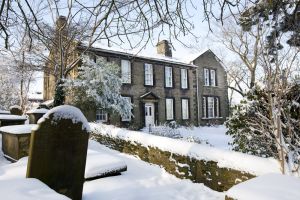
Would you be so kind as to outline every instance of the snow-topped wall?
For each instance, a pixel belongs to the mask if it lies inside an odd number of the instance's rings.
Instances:
[[[92,124],[91,130],[95,139],[99,142],[119,151],[139,156],[142,160],[162,166],[170,173],[180,178],[190,179],[194,182],[203,183],[214,190],[221,191],[226,191],[234,185],[259,175],[270,173],[280,173],[279,163],[273,159],[268,159],[215,148],[170,138],[151,135],[135,131],[131,131],[107,125],[98,125]]]

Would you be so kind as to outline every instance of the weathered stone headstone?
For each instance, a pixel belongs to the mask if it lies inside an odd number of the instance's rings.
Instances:
[[[10,109],[10,113],[13,115],[22,115],[23,113],[21,107],[17,105],[13,105],[15,106],[11,106]]]
[[[38,120],[43,117],[43,115],[47,113],[50,110],[43,108],[39,108],[41,109],[35,109],[27,111],[26,113],[29,117],[29,124],[37,124]]]
[[[89,133],[89,127],[86,119],[78,108],[71,106],[66,105],[53,108],[45,115],[39,121],[36,129],[32,130],[28,164],[27,169],[27,178],[37,178],[59,193],[63,194],[69,197],[73,200],[81,200],[83,187],[88,143]]]

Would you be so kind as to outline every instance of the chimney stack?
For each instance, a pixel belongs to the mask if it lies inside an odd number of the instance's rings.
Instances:
[[[168,40],[163,40],[159,42],[158,42],[156,46],[157,48],[157,53],[168,57],[172,57],[172,50],[170,44]]]

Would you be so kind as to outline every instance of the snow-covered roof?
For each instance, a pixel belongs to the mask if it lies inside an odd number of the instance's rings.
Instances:
[[[89,48],[90,51],[97,51],[102,52],[115,54],[122,55],[130,57],[137,57],[143,59],[151,60],[153,61],[157,61],[174,64],[192,67],[197,67],[197,66],[187,62],[183,59],[174,57],[168,57],[163,55],[157,54],[149,54],[149,52],[145,53],[141,52],[137,50],[127,50],[119,48],[113,47],[109,47],[102,45],[100,45],[96,44]],[[82,46],[78,48],[84,48],[86,47]]]
[[[31,129],[36,126],[38,125],[34,124],[27,124],[25,125],[19,125],[5,126],[0,128],[0,131],[3,132],[15,134],[26,134],[31,133]]]
[[[299,178],[286,175],[276,174],[267,174],[249,180],[232,187],[232,188],[228,190],[227,195],[232,198],[236,199],[245,200],[254,200],[252,199],[259,200],[299,200],[300,198],[300,180]]]
[[[81,122],[82,124],[82,130],[85,130],[89,132],[90,129],[89,124],[87,120],[81,111],[77,108],[73,106],[67,105],[61,105],[63,106],[58,106],[53,108],[46,113],[42,118],[38,120],[38,124],[39,124],[46,120],[44,119],[49,119],[50,115],[53,115],[52,121],[57,122],[58,120],[65,119],[71,119],[73,123],[77,123]]]

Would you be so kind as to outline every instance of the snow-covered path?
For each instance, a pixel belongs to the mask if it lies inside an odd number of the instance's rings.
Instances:
[[[103,151],[107,153],[110,153],[124,160],[128,166],[128,170],[119,176],[103,178],[85,183],[84,188],[83,200],[107,199],[112,200],[185,200],[224,200],[224,193],[216,192],[201,184],[197,184],[193,183],[189,180],[181,180],[172,175],[168,174],[165,170],[156,165],[153,165],[140,160],[138,158],[109,149],[95,142],[90,142],[89,148],[98,151]]]

